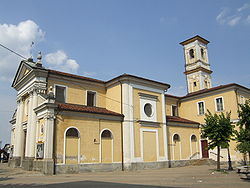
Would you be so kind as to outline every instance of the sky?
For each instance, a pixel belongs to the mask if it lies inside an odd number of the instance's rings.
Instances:
[[[209,41],[208,48],[209,61],[213,70],[212,79],[213,86],[231,83],[237,83],[250,88],[250,0],[225,0],[211,1],[191,0],[187,1],[183,0],[78,0],[45,0],[41,1],[35,0],[0,0],[0,43],[26,57],[32,57],[36,59],[38,52],[42,52],[44,67],[103,80],[108,80],[124,73],[132,74],[170,84],[169,94],[181,96],[186,94],[186,84],[184,72],[184,61],[183,48],[179,43],[198,34]],[[9,122],[16,107],[16,91],[11,85],[21,59],[0,46],[0,139],[5,143],[10,142],[10,130],[11,126]]]

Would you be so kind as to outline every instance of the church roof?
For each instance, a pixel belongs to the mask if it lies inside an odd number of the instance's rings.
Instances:
[[[146,81],[151,82],[162,85],[165,87],[170,88],[170,85],[166,83],[161,82],[150,79],[137,76],[129,74],[125,74],[127,73],[123,74],[112,79],[106,82],[107,83],[117,80],[119,80],[121,78],[131,78],[138,79]]]
[[[149,79],[137,76],[128,74],[123,74],[113,78],[107,81],[104,81],[96,79],[91,78],[78,75],[67,73],[59,71],[48,69],[47,69],[49,72],[50,73],[64,76],[72,78],[84,80],[89,81],[101,83],[105,84],[109,83],[113,81],[120,80],[118,79],[126,77],[129,78],[133,78],[142,80],[152,82],[158,84],[163,85],[168,88],[170,87],[170,85],[166,83],[161,82]]]
[[[209,41],[198,35],[195,36],[180,43],[180,44],[184,46],[185,45],[195,41],[196,40],[198,40],[204,43],[204,44],[208,44],[209,42]]]
[[[105,84],[104,83],[106,82],[101,80],[90,78],[91,77],[86,77],[78,75],[68,73],[54,70],[48,69],[49,73],[60,75],[72,78],[84,80],[89,81],[101,83]]]
[[[66,103],[58,103],[58,109],[61,110],[69,111],[80,112],[90,113],[101,114],[106,115],[119,116],[123,117],[123,114],[118,113],[105,109],[107,108],[95,107],[83,105],[74,104]]]
[[[203,89],[195,92],[189,93],[185,96],[181,97],[181,99],[187,98],[189,97],[198,95],[214,91],[226,88],[233,87],[238,87],[248,90],[250,93],[250,89],[248,88],[235,83],[229,83],[231,84],[222,85],[214,87],[207,89]]]
[[[182,98],[180,96],[176,96],[168,94],[165,94],[166,97],[174,98],[178,99]]]
[[[179,97],[181,96],[176,96],[168,94],[165,94],[166,97],[174,98],[182,100],[181,99],[189,98],[188,97],[196,96],[202,94],[208,93],[213,91],[217,91],[218,90],[227,88],[232,87],[237,87],[242,88],[249,91],[250,93],[250,89],[241,85],[234,83],[229,83],[231,84],[227,84],[214,87],[208,89],[204,89],[194,92],[188,93],[187,95],[183,96]]]
[[[187,119],[176,116],[166,116],[166,121],[169,122],[175,122],[189,124],[201,124],[198,122],[192,121]]]

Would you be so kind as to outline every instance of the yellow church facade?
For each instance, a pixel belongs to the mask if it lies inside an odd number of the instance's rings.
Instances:
[[[250,89],[236,84],[231,84],[212,88],[210,67],[208,62],[207,47],[208,41],[201,37],[197,36],[181,43],[184,47],[186,66],[185,73],[187,77],[188,95],[181,97],[174,96],[167,94],[169,84],[132,75],[124,74],[107,81],[103,81],[95,79],[43,68],[40,55],[35,63],[31,58],[21,62],[12,85],[17,92],[17,109],[11,121],[11,138],[12,152],[9,165],[15,167],[20,166],[28,170],[39,170],[46,174],[63,173],[74,173],[86,171],[98,171],[123,170],[170,167],[191,164],[203,158],[213,158],[212,151],[207,152],[206,139],[201,138],[200,124],[204,124],[204,114],[208,108],[211,112],[232,111],[232,122],[238,122],[237,110],[239,102],[250,98]],[[241,154],[237,153],[233,155],[233,160],[237,161],[241,160]],[[231,147],[235,147],[235,142]]]

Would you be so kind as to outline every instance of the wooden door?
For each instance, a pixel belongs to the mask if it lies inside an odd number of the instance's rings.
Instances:
[[[206,140],[201,140],[202,154],[202,158],[209,158],[208,147],[208,141]]]

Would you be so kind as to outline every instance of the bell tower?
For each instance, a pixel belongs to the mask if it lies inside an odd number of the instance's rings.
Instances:
[[[204,89],[208,89],[212,87],[211,76],[212,71],[210,69],[210,65],[208,59],[208,52],[207,45],[209,41],[197,35],[180,43],[184,48],[185,66],[185,70],[184,74],[186,75],[187,87],[188,93],[190,93]]]

